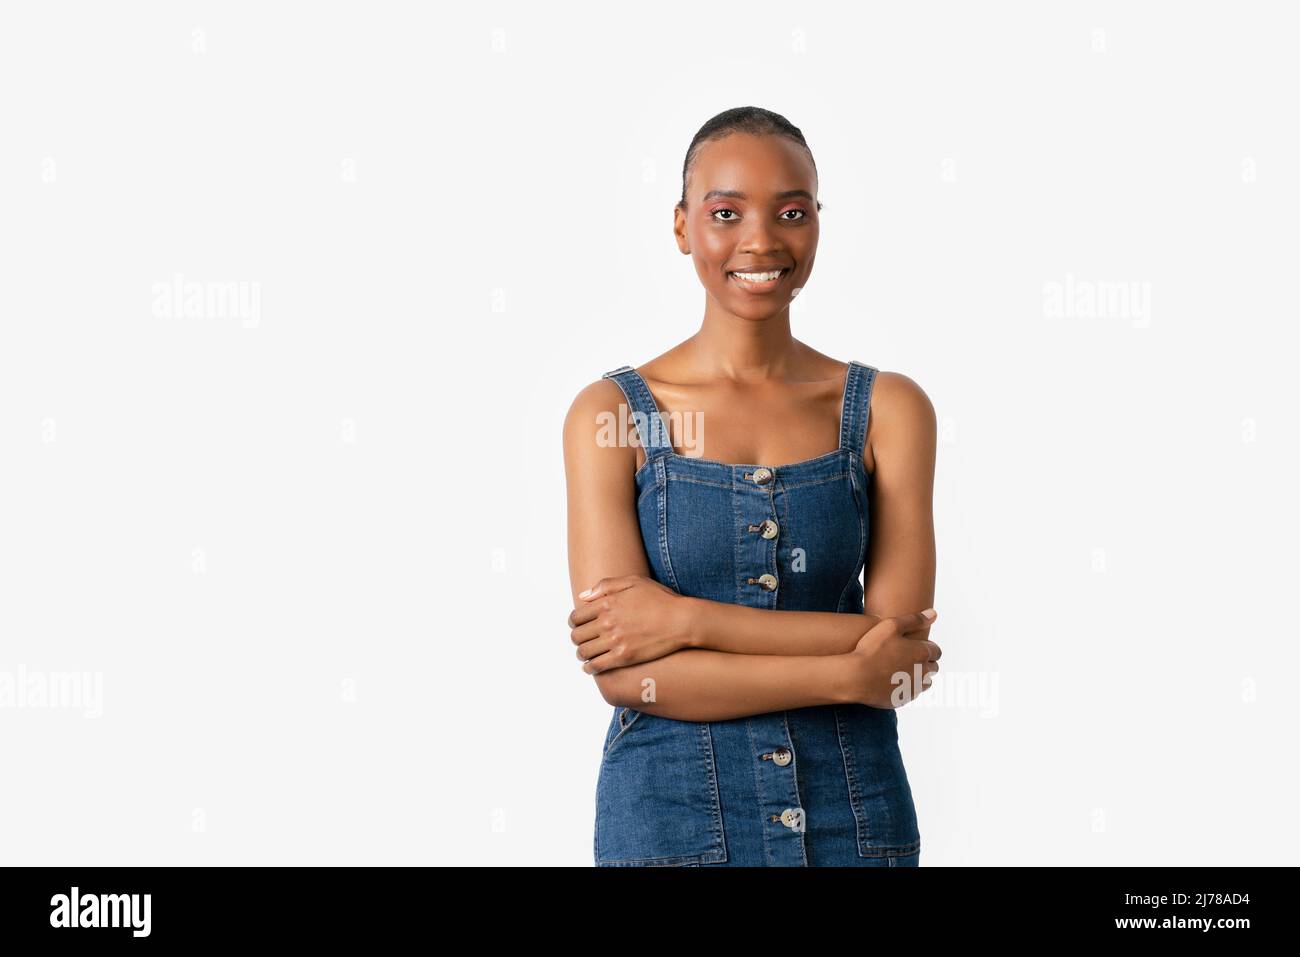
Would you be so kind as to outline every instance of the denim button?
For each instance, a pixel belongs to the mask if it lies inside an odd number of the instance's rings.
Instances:
[[[780,747],[773,752],[773,760],[775,764],[783,767],[789,765],[792,759],[792,754],[790,750],[784,747]]]
[[[761,528],[761,536],[765,539],[772,539],[777,536],[779,529],[778,525],[775,521],[768,519],[763,522]]]
[[[787,808],[780,814],[781,822],[786,826],[793,829],[799,826],[802,820],[802,809],[792,808]]]
[[[757,579],[757,583],[761,585],[765,590],[772,591],[777,588],[777,579],[772,574],[763,574]]]
[[[764,467],[760,467],[752,473],[752,478],[755,483],[761,485],[765,484],[771,480],[772,476],[772,471]]]

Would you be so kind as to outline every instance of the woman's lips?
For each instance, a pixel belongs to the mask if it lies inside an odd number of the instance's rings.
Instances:
[[[789,269],[782,269],[779,276],[774,279],[761,282],[738,278],[734,272],[728,272],[728,281],[751,293],[767,293],[777,288],[784,280],[789,273]]]

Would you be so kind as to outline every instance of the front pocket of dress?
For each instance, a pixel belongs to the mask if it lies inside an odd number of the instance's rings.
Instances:
[[[920,852],[920,838],[912,793],[897,741],[897,712],[892,709],[880,709],[862,705],[837,706],[836,718],[848,792],[856,821],[858,850],[861,857],[878,858],[904,857]]]
[[[618,726],[604,751],[597,784],[595,852],[597,866],[663,866],[719,863],[726,860],[720,799],[709,723],[680,721],[625,708],[610,724]]]
[[[619,706],[615,709],[604,748],[606,753],[622,735],[636,720],[643,713],[629,707]]]

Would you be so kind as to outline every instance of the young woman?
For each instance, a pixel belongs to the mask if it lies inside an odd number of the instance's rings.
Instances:
[[[941,649],[929,640],[935,572],[932,496],[937,421],[929,398],[912,379],[855,361],[837,362],[791,336],[790,302],[810,278],[820,232],[817,171],[802,133],[778,114],[752,107],[725,111],[701,127],[687,152],[674,230],[680,252],[690,255],[705,292],[704,321],[693,336],[641,367],[622,366],[581,390],[564,425],[570,570],[575,608],[568,621],[578,657],[612,707],[597,786],[594,849],[597,866],[899,866],[919,864],[920,837],[911,789],[899,750],[895,709],[927,688]]]

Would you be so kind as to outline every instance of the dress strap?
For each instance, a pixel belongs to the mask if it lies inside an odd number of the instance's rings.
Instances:
[[[875,367],[851,359],[846,377],[841,418],[840,448],[850,451],[860,458],[864,451],[871,397],[875,378],[878,371]]]
[[[617,369],[604,373],[602,377],[614,380],[623,392],[630,408],[630,417],[634,422],[638,438],[644,450],[648,460],[673,451],[668,430],[653,395],[640,375],[632,366],[625,365]]]

